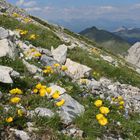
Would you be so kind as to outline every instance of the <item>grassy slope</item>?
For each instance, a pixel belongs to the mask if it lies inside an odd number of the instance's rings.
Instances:
[[[79,48],[75,48],[75,49],[69,51],[68,53],[68,57],[75,61],[76,61],[82,64],[86,65],[90,67],[95,71],[99,72],[101,76],[104,76],[110,78],[115,81],[118,81],[122,83],[131,84],[131,85],[140,87],[140,75],[138,74],[134,71],[124,66],[119,67],[115,67],[112,65],[111,65],[105,61],[101,59],[100,60],[94,59],[99,57],[93,54],[89,54],[87,55],[88,51],[87,53],[86,51]],[[75,51],[76,52],[79,52],[77,53],[76,54],[75,56]]]
[[[96,108],[93,105],[94,100],[99,97],[95,97],[89,94],[88,98],[81,98],[81,92],[87,92],[80,88],[76,83],[72,83],[70,78],[66,77],[59,78],[55,78],[60,76],[54,75],[51,77],[46,77],[45,81],[43,81],[44,84],[54,82],[58,83],[67,90],[70,95],[86,107],[86,111],[84,115],[75,119],[75,125],[77,126],[85,132],[85,140],[94,140],[97,136],[102,137],[104,133],[109,133],[111,132],[119,134],[126,139],[129,138],[134,140],[135,136],[140,137],[139,133],[140,129],[137,122],[140,118],[140,116],[133,113],[127,122],[122,115],[117,113],[116,108],[114,108],[109,116],[110,125],[106,127],[100,127],[95,118],[95,115],[97,112]],[[140,86],[140,77],[134,72],[129,69],[125,68],[116,68],[110,65],[103,60],[97,61],[98,56],[94,55],[95,54],[89,55],[86,54],[89,53],[79,48],[74,49],[70,51],[69,50],[68,55],[71,59],[81,63],[89,66],[93,68],[93,70],[98,71],[102,76],[106,76],[115,80],[119,80],[123,83],[131,82],[132,85]],[[51,101],[46,98],[42,98],[39,96],[31,96],[25,89],[32,89],[38,81],[36,80],[32,81],[32,76],[28,74],[21,61],[17,59],[13,61],[7,58],[0,59],[0,64],[10,66],[16,70],[22,73],[28,79],[19,80],[15,80],[15,84],[6,86],[2,84],[0,90],[7,92],[10,89],[16,87],[22,88],[26,92],[22,103],[23,106],[30,107],[31,110],[38,106],[51,108],[52,110],[56,109],[54,105]],[[34,118],[34,120],[36,127],[40,128],[40,135],[46,132],[47,127],[50,131],[50,135],[56,136],[56,140],[72,140],[72,138],[66,137],[58,133],[58,130],[61,130],[62,125],[58,116],[51,119],[45,118]],[[13,29],[18,28],[27,29],[34,33],[39,33],[44,30],[43,28],[35,25],[26,25],[22,24],[15,20],[8,17],[0,17],[0,25],[6,28]],[[38,46],[38,45],[42,47],[46,47],[46,40],[40,33],[40,38],[31,43],[33,43]],[[57,45],[62,42],[55,36],[56,40],[49,38],[48,44],[55,44],[57,48]],[[114,118],[122,123],[121,128],[116,128],[115,123],[113,126],[111,119]],[[25,122],[20,120],[20,124],[24,126]],[[48,37],[48,30],[43,35]],[[66,32],[73,35],[73,33],[67,30]],[[108,102],[104,101],[107,106],[109,106]],[[130,131],[134,135],[132,136],[130,135]],[[49,31],[49,35],[53,33]],[[29,38],[25,37],[25,40]],[[48,45],[47,48],[51,46]],[[132,75],[130,78],[130,73]],[[77,55],[74,54],[77,52]],[[128,73],[125,72],[128,71]]]
[[[9,29],[13,30],[17,29],[28,30],[29,32],[29,34],[34,34],[34,32],[37,36],[38,34],[38,39],[36,41],[32,40],[31,43],[36,46],[41,46],[41,47],[50,49],[52,45],[55,49],[58,45],[62,44],[62,41],[51,31],[46,29],[42,29],[42,27],[36,25],[31,23],[32,24],[26,24],[26,25],[10,17],[2,16],[0,16],[0,24],[1,26],[6,28]],[[28,35],[23,38],[25,40],[29,40],[30,42],[29,38],[29,35]]]

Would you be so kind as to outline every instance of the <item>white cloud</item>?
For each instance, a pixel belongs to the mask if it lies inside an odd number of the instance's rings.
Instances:
[[[20,6],[24,4],[24,0],[18,0],[16,3],[17,6]]]
[[[35,12],[40,11],[43,10],[39,7],[29,7],[31,8],[26,8],[24,9],[28,12],[34,12],[37,11]]]
[[[18,6],[27,7],[32,7],[37,5],[36,1],[30,0],[32,1],[19,0],[16,2],[17,7]]]

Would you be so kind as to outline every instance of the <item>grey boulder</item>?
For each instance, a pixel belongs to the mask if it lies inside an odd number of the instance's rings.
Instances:
[[[61,94],[61,99],[62,97],[65,101],[64,105],[61,107],[60,106],[59,115],[63,121],[64,124],[68,124],[72,122],[72,121],[75,117],[80,115],[84,113],[85,110],[83,105],[82,105],[77,101],[71,97],[71,96],[67,94],[63,94],[62,96]]]

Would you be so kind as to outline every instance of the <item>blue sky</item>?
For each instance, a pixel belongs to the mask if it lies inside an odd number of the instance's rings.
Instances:
[[[62,25],[74,31],[78,32],[87,27],[94,26],[98,26],[96,27],[101,28],[113,31],[114,30],[118,27],[120,26],[135,27],[140,27],[140,0],[9,0],[7,1],[11,3],[25,9],[30,13],[36,16],[38,16],[56,24]]]

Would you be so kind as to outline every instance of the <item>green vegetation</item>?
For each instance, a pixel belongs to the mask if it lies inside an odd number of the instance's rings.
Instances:
[[[52,45],[54,48],[58,47],[58,45],[62,44],[62,42],[52,31],[45,29],[38,25],[31,23],[26,24],[22,23],[15,19],[11,17],[7,16],[2,16],[1,14],[0,19],[0,25],[5,28],[13,30],[18,29],[27,30],[29,32],[28,35],[25,36],[21,39],[29,41],[35,46],[40,46],[44,48],[50,49]],[[28,36],[32,34],[36,34],[38,36],[36,40],[30,40]]]
[[[110,78],[115,81],[118,81],[122,83],[130,84],[134,86],[140,87],[140,78],[139,74],[138,74],[134,71],[125,66],[116,67],[101,59],[93,54],[88,54],[88,52],[79,48],[76,48],[72,50],[69,50],[68,54],[68,58],[69,58],[80,63],[88,66],[92,68],[93,70],[98,72],[102,76],[104,76]],[[75,52],[79,52],[76,54],[75,56]],[[97,58],[99,59],[96,59]]]

